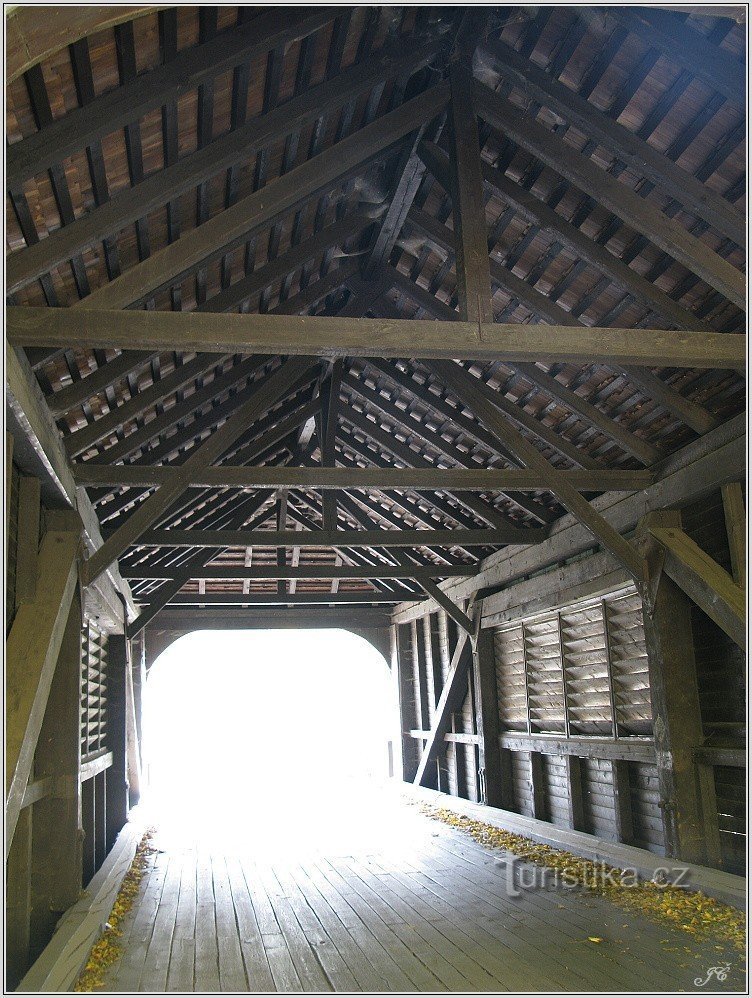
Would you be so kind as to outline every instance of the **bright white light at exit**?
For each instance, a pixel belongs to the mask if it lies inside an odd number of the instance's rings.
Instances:
[[[183,636],[161,655],[150,671],[144,698],[144,765],[147,787],[146,802],[159,822],[187,831],[222,832],[265,828],[259,815],[275,813],[278,818],[266,836],[280,846],[285,835],[285,814],[310,815],[311,834],[323,812],[361,796],[366,808],[369,793],[388,778],[388,743],[397,729],[395,691],[384,659],[366,640],[343,630],[205,631]]]

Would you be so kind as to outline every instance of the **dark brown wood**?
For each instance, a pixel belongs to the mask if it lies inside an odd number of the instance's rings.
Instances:
[[[663,569],[684,592],[742,649],[746,649],[746,598],[744,588],[736,584],[731,576],[690,538],[684,531],[676,526],[660,526],[650,527],[651,535],[665,548]]]
[[[481,326],[460,321],[450,323],[420,320],[348,319],[338,317],[283,315],[216,315],[200,313],[159,313],[128,309],[122,310],[96,309],[91,295],[92,310],[9,306],[6,313],[6,334],[9,342],[17,347],[46,346],[63,348],[76,339],[95,348],[170,350],[229,353],[372,357],[498,360],[518,362],[591,362],[596,353],[605,363],[743,370],[745,362],[745,337],[738,334],[703,334],[649,329],[579,328],[494,323]],[[197,230],[204,234],[211,222]]]
[[[472,663],[472,653],[470,635],[461,629],[452,657],[446,681],[437,704],[432,727],[423,749],[413,780],[416,786],[422,785],[426,779],[429,768],[443,742],[443,737],[450,727],[452,714],[461,707],[467,693],[468,685],[468,673]]]
[[[274,467],[243,467],[228,465],[210,467],[194,477],[190,484],[192,488],[215,486],[242,488],[313,488],[321,490],[416,489],[445,489],[449,491],[516,491],[549,489],[559,482],[581,492],[601,491],[637,491],[648,487],[654,480],[649,472],[611,470],[595,471],[558,471],[553,468],[545,475],[536,470],[520,469],[477,469],[467,468],[435,469],[427,467],[407,468]],[[96,464],[89,461],[73,465],[76,481],[83,486],[116,486],[135,487],[162,486],[171,478],[171,467]]]
[[[499,715],[493,631],[489,629],[479,629],[473,643],[473,686],[478,752],[478,762],[480,790],[480,802],[492,807],[502,807],[509,795],[508,773],[503,770],[499,740]],[[476,608],[477,617],[482,616],[482,605]]]
[[[540,228],[553,236],[574,253],[577,258],[586,261],[611,278],[614,282],[678,328],[711,331],[711,327],[700,320],[688,309],[675,302],[669,296],[567,220],[532,193],[510,179],[498,169],[483,161],[482,166],[484,182],[501,195],[504,201],[515,209],[525,221]],[[450,185],[449,160],[443,149],[424,140],[419,147],[419,152],[428,168],[447,190]],[[516,283],[508,285],[523,293],[524,287]],[[534,300],[532,296],[527,299],[541,304],[539,295]],[[492,261],[492,276],[497,272]]]
[[[457,284],[460,316],[463,320],[479,323],[492,323],[494,319],[491,298],[490,276],[478,130],[473,103],[471,62],[469,58],[461,58],[450,65],[451,102],[449,111],[452,147],[452,183],[451,187],[456,248]]]
[[[15,597],[16,606],[33,602],[36,596],[38,569],[38,553],[40,534],[40,504],[41,484],[39,479],[34,476],[21,475],[19,482],[17,541]]]
[[[275,11],[265,11],[260,19],[218,36],[210,42],[182,50],[171,62],[136,77],[128,84],[107,92],[84,106],[69,112],[45,128],[9,148],[7,170],[14,185],[18,185],[118,129],[138,120],[150,111],[176,99],[251,57],[260,55],[279,44],[286,44],[318,29],[332,17],[334,9],[323,7],[314,11],[309,8],[290,8],[285,19],[280,19]]]
[[[255,566],[244,568],[206,566],[195,570],[194,579],[213,580],[317,579],[389,579],[410,578],[423,579],[471,576],[477,570],[475,565],[436,565],[429,567],[415,564],[399,567],[388,566],[366,567],[343,565],[299,565]],[[170,580],[178,577],[175,572],[158,565],[152,568],[147,565],[133,567],[123,566],[121,572],[124,578],[131,580],[160,579]]]
[[[434,116],[446,105],[449,87],[441,83],[420,95],[270,183],[260,191],[247,195],[229,208],[97,290],[74,306],[80,310],[111,308],[117,309],[140,304],[189,275],[198,265],[208,265],[309,200],[356,175],[426,119]]]
[[[76,563],[80,541],[79,533],[72,531],[48,531],[42,541],[39,557],[39,583],[34,601],[19,608],[12,625],[6,647],[6,694],[7,700],[6,733],[7,772],[6,783],[6,856],[11,844],[31,771],[58,658],[63,642],[76,585],[77,567]]]
[[[477,391],[474,378],[456,364],[442,361],[432,363],[431,367],[444,382],[499,438],[528,467],[547,475],[550,464],[539,452],[504,420],[500,412]],[[566,486],[552,489],[565,506],[584,524],[591,530],[601,543],[617,557],[634,577],[641,581],[644,576],[644,567],[642,559],[633,546],[617,533],[606,520],[602,518],[580,494]]]
[[[208,547],[276,547],[280,546],[322,547],[331,546],[354,547],[392,547],[441,546],[457,547],[540,542],[546,539],[546,530],[531,527],[523,531],[510,527],[507,532],[499,529],[453,530],[353,530],[294,532],[259,531],[152,529],[139,537],[139,544],[151,546]]]
[[[60,916],[77,901],[82,887],[80,764],[80,746],[79,705],[81,674],[81,603],[77,593],[71,603],[34,758],[35,779],[54,778],[56,792],[33,805],[31,955],[34,960],[48,940]]]
[[[664,572],[659,574],[660,552],[648,546],[648,560],[651,566],[651,581],[646,592],[650,595],[644,606],[644,620],[659,790],[667,855],[690,862],[703,863],[705,859],[702,810],[694,769],[693,749],[704,741],[692,633],[690,601]],[[671,527],[680,528],[681,519],[678,513],[651,513],[640,522],[642,531]]]
[[[594,141],[616,155],[621,162],[659,186],[690,211],[740,246],[745,244],[745,221],[741,212],[722,197],[631,131],[598,110],[594,105],[538,67],[501,41],[489,41],[482,44],[481,53],[506,79],[523,88],[529,97],[552,109]],[[702,44],[698,34],[697,43]]]
[[[243,432],[249,425],[279,399],[311,364],[311,360],[301,358],[289,360],[273,374],[268,377],[224,425],[222,429],[213,434],[193,452],[186,462],[173,470],[169,482],[165,484],[152,496],[146,500],[85,564],[84,573],[87,585],[91,583],[153,524],[186,489],[195,477],[219,458]]]
[[[705,281],[741,309],[745,307],[745,283],[743,274],[690,234],[679,223],[654,210],[628,187],[616,180],[555,136],[552,132],[525,115],[488,88],[475,81],[474,89],[476,110],[481,117],[578,187],[585,190],[606,208]]]

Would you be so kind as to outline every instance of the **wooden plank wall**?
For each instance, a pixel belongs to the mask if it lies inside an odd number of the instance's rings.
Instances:
[[[431,729],[436,713],[436,706],[448,674],[452,656],[460,638],[458,627],[442,608],[409,623],[395,626],[400,682],[400,706],[403,729],[403,763],[405,779],[413,780],[425,741],[418,733],[425,733]],[[473,676],[471,672],[468,691],[459,710],[452,714],[449,733],[431,768],[430,780],[433,786],[446,792],[476,802],[479,798],[477,746],[473,740],[477,734],[474,706]]]
[[[494,628],[498,699],[502,744],[521,745],[526,741],[504,738],[514,733],[524,734],[531,743],[538,736],[554,736],[571,747],[570,755],[551,754],[554,747],[542,740],[540,753],[515,747],[507,749],[512,755],[513,785],[507,807],[520,813],[545,819],[560,827],[571,827],[617,841],[617,799],[614,789],[614,762],[624,761],[629,779],[629,805],[634,818],[632,843],[662,853],[661,813],[655,814],[655,767],[630,758],[636,745],[644,749],[652,745],[648,678],[641,601],[633,586],[612,594]],[[587,738],[606,741],[611,759],[594,758],[588,754]]]
[[[708,743],[737,743],[740,748],[745,746],[746,690],[746,666],[744,652],[698,607],[692,606],[692,623],[703,729]],[[719,823],[720,843],[724,867],[734,873],[746,873],[746,775],[743,768],[715,764],[712,768]],[[733,572],[721,492],[716,491],[704,499],[682,509],[682,525],[687,534],[726,571]]]
[[[7,862],[6,933],[7,961],[6,986],[12,990],[48,941],[61,912],[76,899],[104,860],[126,813],[122,787],[107,777],[114,757],[107,730],[111,720],[108,702],[108,648],[111,637],[89,618],[82,621],[79,597],[75,599],[70,622],[72,640],[63,647],[57,664],[34,764]],[[38,481],[22,473],[14,462],[6,467],[6,483],[10,485],[6,509],[6,627],[9,632],[19,607],[34,589],[37,569],[34,554],[46,530],[61,517],[74,515],[49,510],[39,503]],[[67,781],[75,774],[80,788],[80,822],[77,802],[72,808],[69,828],[67,811],[61,813],[58,780]],[[59,846],[52,870],[44,860],[50,841]],[[62,683],[65,675],[71,676],[76,691],[71,700],[67,678],[58,697],[58,677]],[[107,800],[107,785],[119,791]]]
[[[663,854],[667,851],[664,816],[656,764],[643,602],[634,585],[618,580],[613,590],[567,604],[564,591],[557,607],[526,616],[524,603],[493,628],[502,770],[506,775],[502,795],[508,810]],[[719,849],[708,853],[708,862],[737,873],[744,873],[745,823],[745,771],[737,766],[739,752],[715,752],[744,742],[745,671],[743,654],[699,608],[693,607],[692,624],[705,740],[697,764],[698,781],[705,781],[704,819],[708,840],[720,840]],[[411,781],[432,723],[457,636],[455,624],[440,610],[394,625],[402,687],[402,714],[405,779]],[[455,714],[436,763],[429,766],[424,784],[473,801],[478,799],[477,746],[471,674],[466,702]],[[720,491],[682,511],[682,523],[696,542],[730,572],[730,556]],[[509,606],[516,606],[510,591]]]

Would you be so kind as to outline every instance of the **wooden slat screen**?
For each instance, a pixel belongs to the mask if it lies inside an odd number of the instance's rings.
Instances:
[[[107,749],[107,635],[101,632],[88,621],[82,631],[82,672],[81,695],[81,748],[82,762]]]
[[[614,737],[650,735],[650,699],[641,601],[634,588],[602,598],[495,629],[495,648],[500,721],[502,731],[526,731],[531,734]]]

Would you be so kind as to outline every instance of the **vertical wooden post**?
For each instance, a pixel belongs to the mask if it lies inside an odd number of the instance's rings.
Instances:
[[[572,755],[564,756],[567,781],[568,797],[568,817],[569,827],[575,830],[585,831],[585,825],[582,777],[582,762],[580,758]]]
[[[634,837],[633,818],[629,774],[629,763],[625,760],[615,760],[610,763],[615,817],[615,833],[616,841],[630,845]]]
[[[484,202],[484,190],[477,123],[472,94],[473,82],[471,58],[465,53],[450,65],[451,102],[450,113],[452,152],[452,192],[458,298],[460,315],[463,320],[487,323],[493,322],[488,241]]]
[[[33,804],[31,902],[32,906],[30,956],[33,961],[49,939],[60,916],[78,899],[82,885],[82,845],[80,784],[79,780],[80,760],[81,610],[79,593],[73,598],[64,633],[35,755],[35,776],[37,780],[49,777],[55,779],[55,789],[51,795]]]
[[[732,575],[735,583],[743,588],[746,586],[746,518],[741,484],[737,481],[723,486],[721,490],[732,568]]]
[[[480,777],[481,803],[494,807],[503,807],[505,798],[503,785],[499,741],[499,717],[493,632],[489,629],[480,629],[473,643],[473,687],[475,695],[475,712],[478,741],[478,765]]]
[[[31,896],[32,828],[32,807],[28,806],[21,811],[8,858],[6,872],[6,991],[14,991],[29,966]]]
[[[402,632],[403,628],[395,624],[392,629],[393,639],[393,671],[396,677],[398,697],[400,725],[400,741],[402,749],[402,774],[404,782],[412,782],[416,772],[420,756],[420,744],[409,735],[415,713],[415,706],[412,674],[408,667],[409,652]]]
[[[108,747],[113,755],[113,764],[106,772],[106,851],[111,848],[119,832],[127,820],[129,803],[128,794],[126,740],[127,736],[126,719],[126,671],[130,666],[129,642],[124,635],[109,635],[107,653],[107,679]]]
[[[534,819],[547,820],[548,818],[546,803],[545,782],[545,765],[543,753],[530,751],[532,809]]]
[[[645,516],[638,527],[648,559],[651,580],[644,589],[644,620],[659,790],[663,820],[665,847],[668,856],[694,863],[704,863],[706,859],[702,811],[692,750],[702,744],[703,738],[691,621],[691,604],[686,596],[660,568],[655,559],[661,555],[644,537],[650,527],[681,527],[681,515],[674,510]]]

